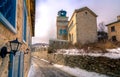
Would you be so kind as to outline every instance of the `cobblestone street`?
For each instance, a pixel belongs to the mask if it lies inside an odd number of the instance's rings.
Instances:
[[[31,68],[29,73],[29,77],[75,77],[73,76],[72,76],[54,67],[48,63],[43,61],[36,58],[33,58],[32,56],[32,63]]]

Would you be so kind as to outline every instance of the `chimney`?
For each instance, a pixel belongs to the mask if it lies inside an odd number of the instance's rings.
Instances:
[[[118,16],[117,17],[117,21],[120,21],[120,15]]]

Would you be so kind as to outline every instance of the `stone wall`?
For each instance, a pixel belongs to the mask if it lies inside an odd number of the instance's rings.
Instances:
[[[31,22],[32,24],[31,20],[30,11],[30,7],[29,7],[27,7],[27,13],[28,11],[27,20],[27,40],[25,43],[23,40],[23,9],[24,11],[23,6],[23,0],[17,0],[17,5],[16,20],[16,33],[14,33],[9,29],[6,27],[5,26],[1,21],[0,24],[0,51],[2,47],[5,46],[9,49],[10,49],[10,45],[9,47],[8,43],[9,45],[9,41],[14,40],[15,40],[17,37],[19,41],[23,43],[22,44],[21,51],[25,52],[28,47],[29,49],[29,44],[30,46],[29,42],[31,42],[31,39],[30,39],[32,36],[32,27]],[[8,71],[9,59],[8,54],[3,60],[0,56],[0,77],[8,77]],[[28,77],[27,76],[29,70],[30,64],[30,51],[28,54],[24,56],[24,77]],[[30,2],[30,0],[28,0],[27,3],[28,6],[29,6]]]
[[[9,64],[8,66],[9,58],[7,55],[4,59],[0,58],[0,77],[8,77],[8,70],[9,66],[8,68]]]
[[[97,22],[96,17],[92,14],[90,14],[92,13],[88,11],[90,10],[85,10],[83,11],[82,11],[78,13],[77,14],[76,20],[77,24],[77,41],[81,43],[81,44],[92,43],[96,41],[97,41]]]
[[[31,55],[32,56],[42,59],[48,59],[48,56],[47,51],[34,51],[36,52],[32,52]]]
[[[120,75],[120,59],[112,59],[105,57],[100,57],[86,56],[88,55],[84,56],[80,55],[76,56],[69,55],[55,54],[47,54],[47,51],[40,52],[38,51],[39,52],[35,52],[31,53],[34,54],[31,56],[37,56],[37,58],[40,58],[48,60],[50,63],[55,63],[68,66],[73,67],[78,67],[82,69],[84,69],[88,71],[95,72],[107,75],[111,77],[119,77]]]
[[[99,57],[85,56],[66,56],[65,59],[65,65],[73,67],[78,67],[86,70],[95,72],[99,73],[106,74],[113,77],[119,77],[120,75],[120,71],[119,73],[120,69],[120,59],[112,59],[105,57]]]
[[[87,70],[93,72],[102,73],[100,74],[105,74],[111,77],[119,77],[120,75],[120,59],[112,59],[105,57],[99,57],[85,56],[80,55],[78,56],[72,56],[68,55],[70,56],[64,55],[59,54],[54,56],[55,57],[54,59],[52,58],[53,56],[50,58],[48,59],[50,59],[54,62],[58,64],[63,64],[67,66],[75,67],[79,67],[79,68]]]

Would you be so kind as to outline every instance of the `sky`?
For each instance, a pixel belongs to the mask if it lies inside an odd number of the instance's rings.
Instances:
[[[56,38],[56,19],[58,11],[60,11],[62,9],[67,11],[67,15],[69,18],[70,19],[75,9],[78,9],[86,6],[92,10],[92,11],[98,15],[97,20],[97,25],[102,22],[104,22],[105,25],[109,23],[113,22],[117,20],[117,16],[120,15],[120,0],[36,0],[36,13],[35,18],[36,16],[35,23],[35,35],[32,39],[32,43],[34,44],[35,43],[48,43],[50,38]]]

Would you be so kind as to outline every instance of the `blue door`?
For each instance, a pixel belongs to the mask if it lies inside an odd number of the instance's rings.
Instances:
[[[13,77],[14,69],[13,71],[14,68],[14,64],[13,66],[14,62],[13,64],[14,59],[14,55],[12,54],[10,54],[9,57],[9,68],[8,77]]]
[[[21,52],[19,57],[19,61],[18,72],[18,76],[16,77],[24,77],[24,54],[25,53]]]
[[[24,69],[23,66],[24,68],[24,53],[22,52],[17,52],[15,56],[12,54],[9,55],[10,60],[9,63],[9,71],[8,76],[11,77],[23,77],[23,73]]]

